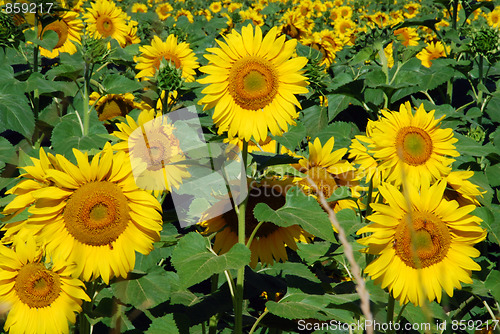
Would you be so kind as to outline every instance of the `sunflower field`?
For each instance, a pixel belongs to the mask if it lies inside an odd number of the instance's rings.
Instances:
[[[469,0],[409,0],[387,1],[353,0],[261,0],[255,1],[151,0],[0,0],[0,322],[4,333],[54,334],[61,333],[203,333],[500,333],[500,2]]]

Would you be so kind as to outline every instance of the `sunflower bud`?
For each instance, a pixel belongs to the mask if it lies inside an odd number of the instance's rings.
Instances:
[[[180,68],[176,68],[175,64],[162,58],[158,71],[156,73],[156,77],[157,85],[161,90],[170,91],[174,91],[181,87],[183,81],[182,78],[182,71]]]
[[[86,63],[105,63],[110,54],[112,50],[108,49],[106,40],[102,39],[97,39],[87,35],[83,35],[82,38],[83,56]]]
[[[490,27],[484,27],[479,30],[473,33],[471,47],[472,51],[488,57],[498,53],[500,45],[500,36],[498,30]]]
[[[0,12],[0,46],[4,48],[9,47],[17,46],[18,45],[22,35],[21,31],[15,24],[11,16],[5,13]]]

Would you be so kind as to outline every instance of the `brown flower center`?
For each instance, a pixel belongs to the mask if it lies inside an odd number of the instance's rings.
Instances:
[[[450,246],[451,240],[450,233],[446,224],[433,214],[427,213],[414,212],[411,217],[408,215],[401,219],[396,231],[394,246],[396,253],[404,263],[413,268],[424,268],[432,265],[441,262],[446,255]],[[407,221],[412,218],[411,222]]]
[[[426,131],[420,128],[412,126],[408,126],[400,129],[396,137],[395,143],[398,156],[406,163],[413,166],[423,165],[431,156],[433,148],[432,139]]]
[[[80,242],[87,245],[98,246],[102,246],[110,244],[114,241],[121,235],[128,225],[129,219],[129,213],[128,202],[120,187],[115,184],[108,181],[88,183],[77,189],[67,202],[64,214],[64,219],[66,228],[73,237]]]
[[[241,108],[249,110],[258,110],[263,108],[271,103],[278,91],[278,80],[276,71],[274,67],[270,62],[258,57],[248,56],[235,62],[229,73],[229,92],[235,101]]]
[[[14,286],[16,293],[20,300],[31,308],[43,308],[51,305],[57,298],[60,294],[61,290],[59,276],[55,273],[45,268],[44,264],[36,263],[28,263],[19,270]]]

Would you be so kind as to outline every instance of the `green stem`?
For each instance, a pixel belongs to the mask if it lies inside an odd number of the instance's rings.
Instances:
[[[246,241],[246,245],[249,249],[250,247],[252,242],[258,230],[264,222],[259,222],[257,226],[256,226],[252,232],[252,233],[248,239],[247,243]]]
[[[83,130],[82,134],[83,136],[87,136],[89,132],[90,117],[89,98],[90,73],[89,63],[85,62],[84,69],[84,76],[83,99]]]
[[[209,318],[209,334],[216,334],[217,332],[217,326],[219,315],[220,314],[216,314]],[[219,276],[218,274],[214,274],[211,279],[211,292],[213,293],[217,290],[218,286]],[[228,284],[230,284],[229,281]]]
[[[39,112],[39,92],[38,88],[36,88],[33,93],[33,108],[35,120],[39,119],[38,118]],[[34,47],[33,56],[33,73],[39,72],[38,71],[38,63],[39,45],[35,43]],[[35,21],[34,25],[35,33],[36,38],[38,38],[38,17],[39,16],[35,15]]]
[[[237,271],[236,290],[235,295],[236,299],[235,308],[235,324],[234,333],[238,334],[242,334],[243,297],[244,281],[244,276],[245,266],[241,266]],[[248,195],[243,202],[238,206],[237,214],[238,216],[238,243],[245,245],[246,234],[245,233],[245,220],[246,208],[248,199]],[[246,171],[247,166],[248,142],[244,140],[243,144],[242,157],[244,166]],[[246,173],[242,176],[246,178]]]
[[[260,322],[264,317],[266,315],[270,312],[266,309],[259,317],[255,322],[252,327],[249,333],[249,334],[253,334],[255,330]]]
[[[393,323],[394,315],[394,308],[395,300],[391,293],[389,292],[388,304],[387,309],[387,315],[386,319],[387,319],[386,323],[389,324]],[[390,330],[389,329],[388,334],[393,334],[394,332],[394,330]]]
[[[91,301],[84,301],[82,305],[82,312],[78,315],[79,319],[79,334],[90,334],[92,331],[92,326],[88,320],[86,316],[90,316],[92,309],[94,298],[95,291],[96,287],[96,282],[94,281],[92,282],[88,282],[84,285],[86,285],[86,291],[88,296],[90,297]]]
[[[479,84],[481,84],[477,86],[480,86],[483,82],[483,56],[481,55],[479,55],[478,67],[479,69]],[[477,102],[478,105],[481,105],[482,101],[483,89],[482,91],[481,87],[478,87],[478,91]]]

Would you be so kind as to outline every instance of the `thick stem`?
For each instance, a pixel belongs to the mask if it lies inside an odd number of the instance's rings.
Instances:
[[[234,333],[238,334],[242,334],[242,325],[243,303],[244,275],[245,267],[244,265],[238,269],[237,273],[236,288],[236,300],[234,314],[235,312],[235,324]],[[238,209],[238,243],[245,245],[245,226],[245,220],[246,208],[248,199],[248,195],[243,202],[239,204]],[[243,144],[242,157],[244,166],[246,171],[247,166],[248,142],[244,141]],[[242,177],[246,178],[246,174]]]
[[[266,309],[259,317],[255,322],[252,327],[249,333],[249,334],[253,334],[255,330],[257,327],[257,326],[264,317],[264,316],[268,314],[269,311]]]
[[[88,334],[92,333],[93,326],[91,325],[86,316],[86,315],[90,316],[92,309],[94,298],[95,291],[96,287],[96,281],[85,283],[87,295],[90,297],[91,301],[84,301],[82,305],[82,312],[78,315],[79,319],[79,334]]]
[[[394,319],[394,310],[395,300],[391,293],[389,292],[387,311],[386,322],[388,324],[392,324]],[[395,332],[392,329],[387,332],[388,334],[392,334]],[[392,326],[389,327],[392,328]]]
[[[89,132],[90,117],[89,98],[89,94],[90,76],[90,70],[89,66],[90,64],[86,62],[84,66],[84,76],[83,99],[83,131],[82,135],[87,136]]]
[[[216,314],[209,318],[209,334],[216,334],[217,332],[217,326],[219,315],[220,314]],[[218,282],[219,276],[218,274],[214,274],[211,279],[211,292],[213,293],[217,290],[218,286]],[[230,284],[229,281],[228,284]]]

